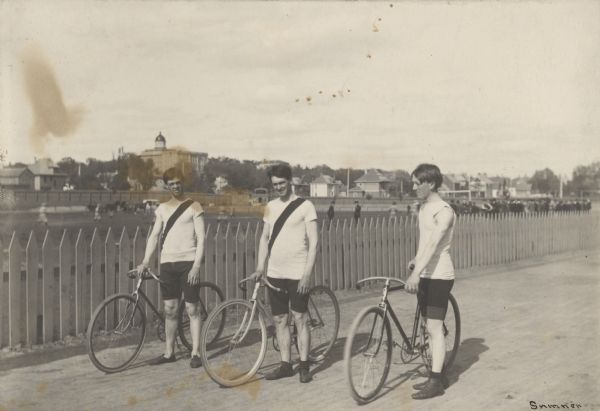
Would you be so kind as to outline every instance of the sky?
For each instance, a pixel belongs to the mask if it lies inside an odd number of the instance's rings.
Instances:
[[[255,160],[276,159],[309,166],[324,164],[337,168],[412,169],[421,162],[437,163],[444,172],[486,173],[516,177],[547,167],[569,177],[575,166],[600,160],[600,1],[501,2],[491,1],[435,2],[140,2],[46,2],[0,1],[0,144],[7,162],[32,162],[34,157],[110,160],[119,147],[135,154],[152,147],[159,131],[166,137],[168,147],[178,146],[216,156]]]

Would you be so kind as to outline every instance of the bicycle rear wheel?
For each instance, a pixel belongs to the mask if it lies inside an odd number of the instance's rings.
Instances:
[[[116,294],[105,299],[95,310],[88,325],[87,334],[88,355],[93,364],[100,370],[107,373],[119,372],[127,368],[136,358],[141,350],[145,338],[146,326],[146,316],[135,298],[128,294]]]
[[[456,300],[451,293],[449,296],[449,305],[443,325],[445,340],[446,351],[443,368],[446,370],[450,368],[455,360],[460,342],[461,324],[459,309]],[[431,371],[432,362],[430,340],[425,323],[421,316],[420,325],[420,344],[423,361],[429,371]]]
[[[357,403],[362,404],[369,402],[379,393],[388,375],[391,362],[393,342],[389,321],[384,315],[384,311],[378,306],[364,308],[354,320],[347,338],[344,354],[344,359],[348,384],[352,396]]]
[[[210,314],[202,330],[200,342],[200,353],[203,365],[208,375],[221,386],[230,387],[240,385],[247,382],[253,378],[262,364],[267,348],[267,333],[264,316],[257,306],[253,314],[253,304],[244,300],[231,300],[223,303],[216,307]],[[223,325],[222,318],[226,318]]]
[[[311,335],[311,348],[309,354],[309,360],[315,362],[323,360],[332,348],[337,338],[339,329],[340,317],[339,305],[334,293],[327,287],[319,285],[311,288],[309,292],[308,315],[308,319]]]
[[[225,299],[222,291],[216,284],[208,282],[200,282],[200,296],[199,300],[201,323],[205,323],[211,311]],[[192,351],[192,340],[189,325],[189,317],[187,313],[184,301],[181,301],[178,313],[178,331],[181,342],[188,350]],[[225,322],[225,313],[224,311],[220,321],[220,327],[217,328],[213,334],[213,339],[207,343],[209,344],[213,343],[216,338],[220,335]]]

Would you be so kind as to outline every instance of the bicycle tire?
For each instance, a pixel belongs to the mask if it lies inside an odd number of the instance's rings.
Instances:
[[[351,327],[345,344],[344,359],[347,382],[353,399],[359,404],[369,403],[379,393],[387,378],[391,364],[393,344],[390,323],[382,308],[378,306],[365,307],[356,317]],[[373,367],[373,360],[380,355],[383,355],[383,365],[379,367]],[[371,371],[380,371],[376,378],[368,378]],[[367,389],[365,386],[367,382],[371,383]]]
[[[205,371],[215,382],[224,387],[234,387],[248,382],[255,376],[263,362],[267,348],[267,330],[263,313],[257,308],[252,316],[253,304],[245,300],[230,300],[222,303],[211,312],[202,330],[200,342],[200,354]],[[211,345],[206,344],[212,339],[211,334],[215,328],[220,329],[221,315],[226,319],[219,336]],[[243,338],[239,341],[234,339]]]
[[[444,323],[444,329],[446,348],[443,369],[448,370],[453,364],[457,354],[460,342],[461,324],[460,314],[457,302],[453,295],[449,294],[449,305]],[[431,355],[428,337],[428,333],[422,317],[420,318],[420,339],[421,355],[428,371],[431,371]]]
[[[340,323],[340,315],[339,304],[335,295],[329,287],[318,285],[311,288],[309,292],[309,304],[308,308],[309,318],[309,324],[311,332],[311,349],[309,353],[309,360],[312,362],[318,362],[324,360],[336,342]],[[296,347],[299,351],[298,342],[298,338],[295,339]],[[314,345],[316,340],[320,340],[320,344]]]
[[[146,315],[134,297],[129,294],[115,294],[104,299],[93,313],[88,325],[86,338],[88,355],[95,367],[106,373],[116,373],[124,370],[136,359],[140,352],[145,339],[146,331]]]
[[[213,309],[225,300],[223,292],[216,284],[209,282],[199,282],[199,288],[200,298],[199,302],[200,306],[200,313],[202,324],[207,320],[208,316]],[[192,350],[191,334],[189,332],[189,317],[187,314],[184,300],[180,304],[178,311],[178,335],[183,345],[190,351]],[[221,326],[218,333],[215,333],[213,340],[209,342],[209,344],[213,343],[220,334],[225,323],[225,318],[221,317]]]

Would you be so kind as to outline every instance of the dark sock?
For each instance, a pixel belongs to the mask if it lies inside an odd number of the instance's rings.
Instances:
[[[434,380],[440,380],[442,376],[442,375],[441,371],[440,373],[431,372],[430,374],[430,378]]]
[[[303,361],[301,360],[299,364],[299,368],[307,369],[308,371],[309,367],[309,361]]]
[[[290,369],[292,368],[292,366],[290,362],[283,361],[282,360],[280,364],[281,368]]]

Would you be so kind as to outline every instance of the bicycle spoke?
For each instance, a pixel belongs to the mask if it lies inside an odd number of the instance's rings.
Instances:
[[[346,343],[345,352],[346,371],[351,392],[356,401],[360,403],[367,402],[375,397],[385,382],[391,361],[392,345],[390,325],[384,320],[383,311],[378,307],[369,307],[361,312],[354,321]]]
[[[141,309],[133,297],[126,295],[117,295],[107,298],[96,310],[88,327],[88,348],[90,358],[96,367],[105,372],[115,372],[124,369],[137,357],[145,336],[145,318]]]
[[[252,378],[258,369],[266,351],[266,328],[259,311],[252,313],[257,308],[245,301],[239,299],[225,303],[210,314],[203,330],[201,341],[201,354],[206,372],[218,383],[225,386],[232,386],[240,384]],[[214,328],[218,326],[222,314],[226,320],[219,337],[210,346],[204,343]]]

